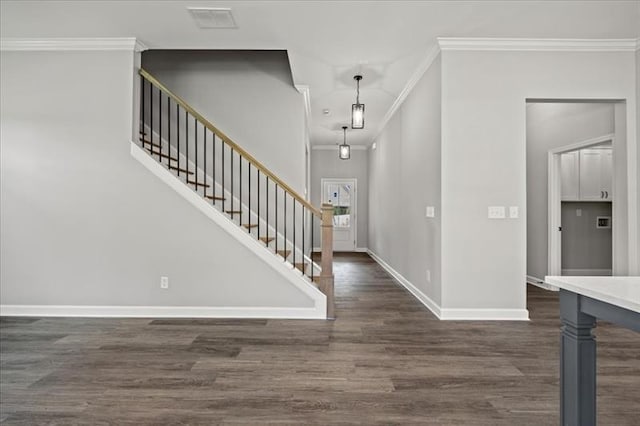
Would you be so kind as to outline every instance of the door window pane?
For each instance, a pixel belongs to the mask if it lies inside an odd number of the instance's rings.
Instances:
[[[350,221],[351,217],[351,196],[352,192],[351,188],[351,184],[327,184],[327,199],[334,207],[334,216],[333,221],[334,227],[341,228],[349,228],[351,225]]]

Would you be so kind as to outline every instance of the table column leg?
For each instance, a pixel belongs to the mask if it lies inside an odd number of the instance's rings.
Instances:
[[[596,343],[591,331],[596,325],[595,317],[580,312],[580,295],[569,291],[560,290],[560,308],[562,322],[560,380],[561,426],[594,426],[596,422]]]

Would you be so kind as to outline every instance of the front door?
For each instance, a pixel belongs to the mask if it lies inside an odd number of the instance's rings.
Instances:
[[[333,224],[334,228],[334,251],[354,251],[356,246],[355,242],[356,238],[356,179],[322,179],[323,195],[323,203],[333,204],[334,210]]]

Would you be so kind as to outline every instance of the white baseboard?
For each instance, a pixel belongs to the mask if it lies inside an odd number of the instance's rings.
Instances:
[[[492,308],[488,309],[470,309],[444,308],[441,311],[441,320],[488,321],[529,321],[529,314],[527,309],[496,309]]]
[[[400,284],[404,287],[437,317],[442,320],[440,306],[416,287],[409,281],[372,251],[368,249],[367,253],[388,273]]]
[[[160,306],[103,306],[37,305],[0,305],[0,316],[75,317],[125,317],[148,318],[263,318],[292,319],[326,319],[326,313],[313,307],[309,308],[241,307],[224,307]]]
[[[561,275],[566,276],[612,276],[612,269],[562,269]]]
[[[366,247],[357,247],[355,250],[355,252],[366,253],[368,252],[368,248]]]
[[[399,283],[404,287],[441,320],[470,320],[483,321],[490,320],[513,321],[529,321],[529,314],[527,309],[496,309],[492,308],[486,309],[471,309],[449,308],[442,308],[414,285],[372,251],[368,249],[368,254]]]
[[[554,291],[560,291],[557,287],[547,283],[543,280],[533,276],[527,275],[527,283],[547,290]]]

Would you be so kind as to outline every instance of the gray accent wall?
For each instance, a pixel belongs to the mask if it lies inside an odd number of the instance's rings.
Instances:
[[[527,275],[542,279],[548,274],[548,151],[579,142],[614,133],[614,104],[610,103],[530,103],[526,105],[527,165]]]
[[[352,149],[350,160],[339,160],[337,148],[333,150],[317,149],[311,149],[311,203],[316,206],[320,206],[322,196],[321,178],[334,178],[357,179],[357,229],[356,248],[368,248],[369,184],[368,167],[369,157],[368,150]]]
[[[610,202],[562,202],[561,209],[562,237],[562,270],[612,270],[612,228],[597,228],[597,218],[602,216],[612,218],[612,206]]]
[[[4,305],[68,305],[262,307],[312,307],[312,300],[148,171],[130,155],[132,124],[132,86],[134,74],[134,54],[130,52],[3,52],[0,60],[1,102],[2,117],[0,129],[1,174],[0,191],[2,210],[0,222],[0,299]],[[169,276],[169,290],[159,289],[161,275]],[[279,149],[288,152],[282,144],[269,147],[274,157]],[[295,169],[289,176],[298,176]],[[292,105],[297,95],[292,93]]]
[[[441,303],[441,83],[441,64],[439,56],[419,81],[376,139],[376,149],[369,151],[369,249],[437,304]],[[435,218],[425,218],[426,206],[435,206]],[[431,280],[427,281],[427,269],[431,274]]]

